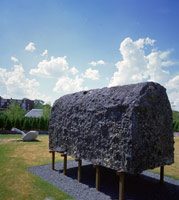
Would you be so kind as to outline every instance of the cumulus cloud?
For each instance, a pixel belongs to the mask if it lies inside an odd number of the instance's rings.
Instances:
[[[147,66],[148,78],[149,76],[148,80],[150,81],[154,81],[162,84],[166,83],[167,79],[168,81],[168,76],[170,75],[169,71],[167,71],[162,68],[163,66],[163,58],[160,57],[161,52],[153,52],[151,53],[147,56],[148,62]]]
[[[117,69],[110,81],[109,86],[112,86],[128,84],[146,81],[152,81],[157,82],[161,84],[167,88],[167,92],[170,100],[175,106],[175,108],[179,109],[179,99],[178,95],[179,91],[179,76],[172,77],[170,73],[167,69],[177,63],[174,62],[169,59],[169,55],[171,54],[171,50],[163,51],[158,51],[155,49],[148,49],[151,51],[148,51],[147,47],[151,47],[155,44],[155,40],[148,38],[141,38],[135,42],[131,38],[127,38],[122,41],[119,49],[122,56],[122,60],[118,61],[115,65]]]
[[[166,86],[168,95],[169,95],[169,98],[172,105],[173,109],[179,110],[179,94],[178,96],[179,92],[179,75],[177,75],[175,76],[168,81],[165,86]]]
[[[168,89],[172,90],[176,90],[176,88],[179,92],[179,75],[178,75],[174,77],[168,81],[166,85]]]
[[[90,79],[94,80],[98,80],[99,78],[99,71],[98,70],[94,70],[90,68],[88,68],[85,72],[84,77]]]
[[[19,61],[17,58],[12,56],[11,59],[11,60],[15,62],[15,63]]]
[[[173,109],[179,110],[179,94],[178,96],[179,92],[179,75],[177,75],[175,76],[168,81],[165,86],[166,86],[170,101],[172,105]]]
[[[44,56],[48,54],[48,50],[46,48],[41,55],[42,56]]]
[[[106,64],[103,60],[99,60],[97,61],[93,61],[88,64],[94,66],[100,65],[102,65]]]
[[[37,68],[36,69],[32,69],[30,70],[30,74],[38,76],[51,77],[58,77],[63,76],[69,72],[68,61],[67,63],[66,57],[59,57],[55,58],[52,56],[50,60],[44,60],[40,62],[39,63]],[[72,71],[74,71],[73,69]]]
[[[24,69],[22,65],[20,64],[18,65],[14,65],[13,70],[11,71],[7,71],[6,69],[2,68],[0,68],[0,87],[2,90],[6,95],[7,96],[15,98],[24,98],[24,97],[32,99],[38,98],[43,99],[41,98],[46,99],[46,96],[42,94],[38,91],[40,85],[39,82],[34,79],[30,79],[26,77],[24,73]],[[5,97],[4,94],[3,97]]]
[[[67,76],[63,76],[65,77],[62,77],[58,80],[54,89],[52,90],[55,92],[61,93],[61,92],[65,93],[76,92],[86,89],[87,88],[83,88],[82,85],[84,80],[83,79],[76,76],[75,79],[73,79]]]
[[[146,54],[146,45],[153,46],[155,42],[156,41],[149,38],[142,38],[136,41],[134,41],[130,38],[126,38],[121,44],[119,49],[122,56],[122,60],[117,62],[116,65],[117,70],[114,74],[110,82],[109,86],[121,85],[126,84],[139,82],[144,81],[153,81],[161,83],[165,83],[166,82],[168,78],[169,73],[170,72],[165,69],[162,67],[170,66],[174,64],[172,61],[168,60],[168,57],[170,53],[170,51],[166,51],[162,52],[154,50],[150,50],[152,51],[147,55]]]
[[[110,82],[109,86],[121,85],[130,83],[139,82],[148,77],[148,73],[146,72],[147,66],[147,59],[144,53],[143,47],[145,43],[145,40],[141,40],[141,39],[135,42],[133,42],[131,38],[126,38],[121,44],[119,49],[122,56],[123,60],[117,62],[115,66],[116,66],[117,70],[114,74]]]
[[[144,45],[149,45],[153,46],[155,42],[155,40],[153,40],[148,37],[146,38],[141,38],[134,42],[134,45],[135,43],[137,47],[138,45],[138,48],[144,48]]]
[[[70,70],[70,72],[74,75],[76,75],[78,72],[78,70],[74,67],[73,66]]]
[[[26,51],[28,51],[32,52],[36,50],[35,45],[34,43],[30,42],[25,48]]]
[[[83,82],[84,82],[83,78],[79,78],[77,75],[79,72],[76,67],[72,67],[70,68],[67,61],[66,56],[62,57],[51,57],[50,60],[44,60],[40,62],[39,63],[37,67],[38,68],[32,69],[30,70],[30,74],[33,75],[40,76],[48,78],[54,78],[55,81],[56,79],[56,83],[53,89],[54,92],[56,93],[65,94],[71,92],[75,92],[86,89],[83,86]]]

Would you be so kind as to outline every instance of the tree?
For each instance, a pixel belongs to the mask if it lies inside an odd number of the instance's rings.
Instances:
[[[21,105],[16,102],[14,102],[10,105],[9,109],[7,109],[5,110],[5,114],[12,122],[14,119],[14,122],[16,118],[22,119],[24,117],[25,113],[25,111],[19,106]]]
[[[49,123],[49,119],[46,119],[46,129],[48,132]]]
[[[23,130],[31,130],[31,127],[30,118],[25,118],[23,125]]]
[[[173,111],[172,114],[173,120],[175,121],[179,121],[179,112],[177,111]]]
[[[44,105],[43,110],[43,115],[41,115],[45,118],[43,119],[49,119],[51,111],[51,107],[50,103],[48,103]]]
[[[35,127],[38,131],[39,129],[39,121],[40,119],[39,118],[35,118]]]
[[[34,106],[35,104],[34,108],[37,109],[43,109],[44,101],[42,100],[35,99],[34,102]]]
[[[4,115],[0,115],[0,129],[3,129],[5,126],[6,117]]]
[[[39,120],[39,130],[45,130],[46,129],[46,125],[45,120],[42,116]]]
[[[12,128],[12,124],[10,119],[8,118],[7,117],[5,124],[5,128],[4,126],[5,130],[11,130]]]
[[[22,129],[23,129],[23,125],[25,120],[25,117],[24,117],[20,120],[21,128]]]
[[[173,129],[175,132],[179,131],[179,112],[177,111],[173,111],[172,113],[173,117],[172,115],[173,119]]]
[[[15,128],[20,129],[22,128],[21,124],[21,120],[18,118],[16,118],[14,125]]]
[[[174,131],[177,132],[179,131],[179,121],[175,121],[174,126]]]

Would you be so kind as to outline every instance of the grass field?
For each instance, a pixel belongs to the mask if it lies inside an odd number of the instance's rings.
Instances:
[[[55,187],[36,176],[32,174],[25,169],[28,167],[42,165],[51,163],[51,155],[48,150],[48,136],[39,136],[37,142],[22,142],[21,136],[7,135],[0,135],[0,199],[5,200],[23,200],[36,199],[40,200],[51,199],[55,200],[58,199],[62,200],[65,199],[72,199],[72,198]],[[179,180],[179,137],[175,137],[175,164],[165,167],[165,175],[172,177]],[[60,161],[61,158],[59,154],[56,154],[56,161]],[[159,169],[155,169],[153,170],[149,170],[159,174]]]
[[[175,179],[179,180],[179,137],[175,137],[175,151],[174,164],[167,166],[164,167],[164,170],[165,176],[168,176]],[[155,173],[160,173],[160,168],[156,168],[153,170],[148,170]]]
[[[57,199],[61,200],[66,199],[72,199],[72,198],[55,187],[36,176],[32,174],[26,170],[27,167],[36,166],[51,163],[51,155],[48,150],[48,136],[39,136],[37,142],[23,142],[20,136],[4,135],[0,135],[0,199],[5,200],[32,200],[36,199],[40,200],[51,199],[55,200]],[[60,161],[60,155],[56,156],[56,161]]]

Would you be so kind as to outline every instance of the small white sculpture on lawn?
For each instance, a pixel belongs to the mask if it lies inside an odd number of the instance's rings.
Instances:
[[[15,131],[22,134],[22,139],[25,141],[32,141],[36,139],[39,134],[39,132],[37,131],[30,131],[26,133],[16,128],[13,128],[10,130]]]

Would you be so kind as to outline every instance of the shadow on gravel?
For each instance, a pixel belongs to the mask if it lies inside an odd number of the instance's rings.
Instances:
[[[165,182],[162,186],[160,185],[159,180],[144,175],[140,175],[139,177],[130,174],[126,174],[125,179],[125,199],[132,200],[179,200],[179,186]],[[100,191],[105,194],[110,196],[112,200],[113,199],[118,199],[119,185],[119,178],[116,174],[116,171],[102,167],[101,168],[101,178]],[[94,169],[92,165],[85,165],[87,166],[82,166],[82,183],[87,185],[92,188],[95,188],[95,167]],[[79,168],[75,167],[67,170],[67,176],[73,179],[77,179],[77,173],[78,169]],[[61,169],[59,172],[62,173]]]

